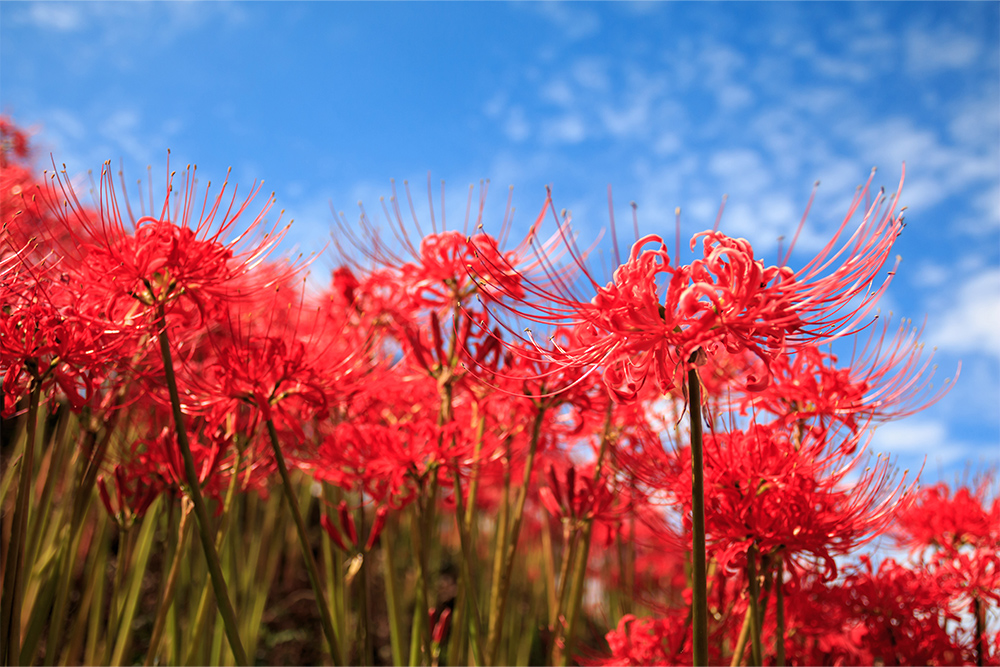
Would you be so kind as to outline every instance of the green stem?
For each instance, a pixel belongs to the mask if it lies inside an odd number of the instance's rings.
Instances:
[[[489,632],[486,657],[491,665],[496,662],[503,619],[510,587],[510,581],[523,513],[525,503],[530,483],[533,466],[546,410],[545,406],[539,406],[533,427],[527,459],[525,463],[522,480],[511,518],[510,530],[506,540],[503,563],[497,597],[492,599],[489,620]]]
[[[761,624],[762,620],[759,607],[760,593],[756,561],[758,551],[755,544],[751,544],[746,554],[747,560],[748,591],[751,614],[751,623],[750,627],[752,656],[752,665],[757,666],[762,665]]]
[[[393,665],[403,665],[402,638],[402,633],[399,615],[398,599],[396,577],[396,570],[393,553],[397,534],[395,517],[390,514],[383,529],[383,538],[381,542],[381,550],[384,560],[383,571],[386,593],[386,599],[390,632],[390,639]]]
[[[96,589],[104,590],[104,572],[105,536],[109,521],[107,514],[102,508],[98,512],[88,548],[83,551],[86,555],[83,574],[84,587],[79,601],[79,610],[72,622],[65,647],[61,649],[60,664],[65,666],[72,664],[94,664],[91,662],[85,662],[82,654],[83,642],[87,629],[89,617],[95,613],[92,602],[96,596]],[[59,649],[52,648],[53,651],[58,653]]]
[[[558,663],[557,639],[562,636],[564,629],[561,620],[566,603],[566,595],[569,588],[570,568],[575,561],[577,547],[580,540],[581,531],[575,528],[570,523],[565,523],[563,533],[564,549],[558,579],[558,590],[555,597],[557,603],[550,616],[550,629],[552,633],[553,664]]]
[[[41,385],[36,381],[32,381],[26,423],[26,437],[21,460],[20,478],[5,567],[2,597],[0,604],[0,627],[3,639],[2,660],[5,665],[18,663],[20,656],[21,609],[24,591],[24,553],[29,511],[34,462],[33,463]]]
[[[130,644],[133,632],[133,624],[144,577],[146,571],[158,521],[158,514],[162,501],[162,497],[153,502],[143,520],[143,525],[139,532],[134,551],[134,559],[127,563],[128,571],[128,584],[122,613],[117,632],[112,658],[109,665],[124,665],[124,656]]]
[[[125,527],[119,525],[118,549],[115,560],[115,577],[112,585],[108,616],[106,643],[103,664],[110,664],[114,647],[112,632],[116,638],[120,631],[122,611],[126,595],[125,589],[126,577],[128,573],[137,535],[134,523],[130,519]]]
[[[201,643],[206,632],[210,616],[214,617],[212,589],[208,587],[202,586],[194,621],[191,625],[191,636],[183,664],[190,665],[208,662]],[[239,471],[243,453],[238,447],[237,454],[223,506],[222,519],[216,528],[215,539],[215,548],[217,552],[222,548],[229,534],[227,529],[230,515],[238,484]],[[277,539],[271,542],[277,544]],[[196,657],[200,652],[202,657]],[[181,648],[179,643],[176,648]]]
[[[454,493],[456,500],[456,523],[459,534],[462,557],[461,575],[463,579],[464,590],[466,597],[466,610],[471,620],[469,625],[470,635],[469,639],[475,665],[484,666],[481,643],[482,631],[482,623],[479,612],[478,598],[475,587],[475,580],[472,570],[473,555],[471,549],[470,541],[463,518],[465,513],[460,474],[457,467],[458,463],[456,458],[453,476],[454,484]]]
[[[423,664],[423,657],[430,658],[431,634],[428,617],[429,606],[428,593],[429,556],[429,536],[433,515],[433,510],[436,503],[436,469],[429,472],[431,476],[430,487],[426,493],[419,495],[415,504],[411,522],[411,532],[417,568],[415,594],[415,606],[412,624],[409,665]]]
[[[541,514],[542,530],[541,529],[542,546],[543,570],[545,577],[546,596],[548,615],[548,624],[550,628],[554,627],[556,610],[556,581],[554,547],[552,541],[550,519],[548,512],[544,510]]]
[[[83,449],[91,453],[80,466],[79,479],[73,490],[73,502],[72,519],[69,526],[70,538],[60,557],[60,582],[49,626],[49,633],[46,640],[46,665],[53,665],[58,657],[58,648],[62,643],[62,635],[73,572],[86,515],[90,507],[96,474],[104,457],[112,433],[115,427],[119,410],[114,409],[108,417],[105,435],[98,441],[96,430],[88,430],[82,441],[92,443]],[[93,441],[97,442],[96,451],[93,446]]]
[[[145,667],[150,667],[155,660],[166,623],[168,612],[172,604],[182,560],[182,554],[188,533],[190,510],[182,500],[180,524],[178,530],[179,536],[174,547],[170,568],[158,608],[144,664]]]
[[[696,667],[708,664],[708,621],[707,598],[707,577],[705,532],[703,440],[701,406],[701,388],[697,370],[694,366],[696,352],[688,362],[692,364],[688,374],[692,479],[692,553],[693,567],[692,598],[693,652],[693,663]]]
[[[580,544],[576,551],[566,612],[568,613],[564,638],[564,646],[561,652],[560,664],[564,667],[570,664],[574,648],[576,629],[576,625],[578,621],[585,584],[593,524],[592,520],[587,520],[580,534]]]
[[[100,650],[100,634],[102,615],[105,608],[105,591],[104,578],[109,556],[109,546],[108,534],[112,521],[102,509],[99,510],[101,527],[99,540],[95,550],[97,557],[93,562],[94,567],[90,574],[89,582],[94,584],[95,590],[92,596],[87,630],[85,659],[83,664],[94,665],[101,661]]]
[[[278,435],[272,419],[268,418],[266,422],[278,471],[281,477],[287,503],[292,513],[308,575],[315,595],[317,605],[320,611],[322,628],[328,642],[334,665],[344,664],[340,647],[333,629],[332,618],[306,531],[305,526],[288,472],[278,439]]]
[[[576,633],[576,628],[580,614],[582,600],[585,584],[593,526],[593,518],[587,518],[584,523],[576,556],[567,609],[567,620],[562,653],[561,664],[565,667],[572,658]],[[593,478],[596,483],[601,477],[605,458],[612,439],[614,404],[609,402],[605,417],[600,446],[595,463],[595,468]]]
[[[746,646],[749,639],[751,623],[751,619],[753,612],[753,607],[748,604],[744,618],[743,624],[733,654],[729,667],[738,667],[742,661]]]
[[[783,574],[783,559],[779,552],[776,559],[773,587],[775,588],[776,600],[776,611],[777,635],[775,640],[776,646],[776,663],[777,667],[784,667],[786,661],[785,648],[786,629],[784,611]]]
[[[166,380],[169,391],[178,444],[183,460],[189,495],[193,503],[201,541],[217,603],[224,624],[227,637],[237,664],[242,666],[249,664],[239,634],[239,626],[229,594],[210,527],[208,513],[201,491],[199,479],[185,429],[176,379],[173,368],[164,308],[161,303],[157,309],[157,329]]]
[[[973,606],[975,618],[976,642],[976,655],[977,667],[981,667],[984,663],[984,650],[983,637],[984,633],[983,606],[978,595],[973,595]]]

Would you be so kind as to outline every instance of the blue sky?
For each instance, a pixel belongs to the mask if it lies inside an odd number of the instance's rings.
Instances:
[[[294,223],[290,240],[306,253],[324,248],[332,224],[331,203],[354,221],[359,198],[371,213],[389,192],[389,179],[410,180],[422,202],[428,174],[447,181],[449,222],[462,218],[468,184],[491,180],[486,222],[499,225],[509,185],[514,187],[515,225],[525,229],[552,185],[556,206],[569,208],[583,239],[593,238],[607,223],[607,185],[613,184],[618,220],[630,219],[628,202],[637,202],[642,229],[672,237],[674,207],[681,207],[685,238],[712,225],[723,194],[729,194],[722,230],[751,240],[762,255],[773,259],[778,236],[793,232],[816,179],[822,183],[794,262],[806,258],[842,219],[855,187],[878,165],[875,184],[894,190],[905,160],[907,227],[895,249],[904,259],[882,308],[927,324],[923,339],[938,348],[939,378],[950,376],[961,358],[961,380],[948,397],[924,413],[878,429],[874,448],[894,452],[903,465],[918,466],[926,455],[925,480],[952,480],[964,470],[981,471],[1000,459],[1000,3],[503,4],[499,3],[4,3],[0,4],[0,109],[38,132],[35,145],[78,175],[121,157],[133,183],[151,165],[158,184],[171,148],[173,169],[196,162],[202,178],[220,182],[228,166],[241,185],[261,178]],[[327,270],[321,258],[313,273]]]

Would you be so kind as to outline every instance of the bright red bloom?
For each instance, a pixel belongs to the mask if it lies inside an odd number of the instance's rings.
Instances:
[[[228,185],[228,175],[215,199],[209,199],[210,182],[200,205],[197,200],[195,170],[190,168],[185,172],[179,198],[174,191],[173,174],[167,181],[167,192],[161,210],[155,215],[150,201],[150,214],[135,218],[126,198],[128,225],[123,219],[108,162],[101,171],[100,198],[96,217],[85,214],[65,173],[54,176],[43,192],[51,208],[73,240],[59,249],[60,254],[72,258],[80,270],[73,276],[101,306],[105,317],[114,324],[127,326],[155,316],[153,306],[170,306],[182,300],[194,306],[202,320],[214,309],[217,300],[236,297],[237,286],[244,292],[265,287],[269,282],[254,284],[248,279],[252,272],[275,248],[289,228],[278,229],[278,222],[264,232],[265,216],[273,203],[273,196],[248,224],[242,221],[260,186],[254,187],[246,199],[237,206],[235,189],[228,203],[224,199]],[[172,202],[179,204],[179,210],[172,209]]]
[[[893,522],[896,512],[909,505],[915,482],[905,484],[905,477],[894,483],[895,469],[881,454],[852,481],[851,477],[867,458],[865,446],[858,447],[858,435],[849,433],[844,436],[851,444],[838,442],[835,434],[812,429],[798,442],[787,430],[773,425],[753,425],[750,430],[705,434],[705,510],[708,541],[720,566],[743,569],[747,550],[754,544],[762,555],[781,550],[790,569],[808,567],[800,558],[808,555],[822,561],[828,577],[836,576],[837,568],[833,555],[845,555],[883,532]],[[676,492],[685,507],[690,507],[690,466],[680,463],[672,467],[677,471]]]
[[[871,285],[886,261],[894,241],[902,228],[902,217],[895,212],[899,191],[883,211],[886,198],[880,195],[866,212],[859,228],[839,250],[837,245],[868,191],[872,178],[857,194],[843,223],[825,248],[799,272],[784,265],[765,267],[748,242],[713,231],[697,234],[691,241],[692,250],[701,238],[703,256],[686,266],[672,265],[663,238],[652,234],[637,240],[628,259],[616,269],[612,280],[603,286],[586,274],[596,294],[590,301],[570,294],[568,288],[547,291],[536,285],[524,288],[534,299],[531,313],[518,313],[536,321],[580,326],[588,330],[586,347],[538,349],[560,364],[603,367],[606,387],[619,399],[631,400],[650,374],[662,393],[673,387],[676,370],[685,368],[695,351],[737,353],[747,349],[767,364],[788,348],[830,340],[851,332],[868,313],[889,280],[873,292]],[[760,390],[768,384],[768,374],[747,379],[748,390]],[[574,255],[585,273],[580,256]]]
[[[948,485],[943,482],[921,490],[912,507],[898,518],[897,540],[915,551],[933,547],[942,548],[953,554],[966,545],[1000,552],[1000,494],[989,502],[988,495],[993,484],[992,478],[987,477],[973,490],[966,486],[959,487],[953,494]]]
[[[735,386],[733,392],[745,406],[771,413],[787,424],[813,419],[823,426],[837,420],[853,429],[862,421],[869,419],[877,423],[901,418],[916,413],[941,399],[956,384],[958,373],[935,390],[931,384],[934,375],[933,352],[924,359],[924,345],[918,341],[921,331],[901,323],[894,337],[886,339],[891,320],[886,319],[883,327],[874,326],[865,344],[856,348],[846,364],[838,364],[838,357],[815,346],[803,346],[788,354],[778,356],[770,364],[772,382],[764,391],[740,395],[740,386]]]
[[[901,566],[891,559],[884,560],[875,571],[868,556],[861,556],[862,566],[849,573],[843,585],[844,603],[866,631],[861,644],[871,658],[872,664],[876,661],[889,665],[946,665],[959,664],[970,658],[960,646],[955,644],[941,624],[941,619],[957,621],[957,617],[947,608],[946,599],[934,578]]]

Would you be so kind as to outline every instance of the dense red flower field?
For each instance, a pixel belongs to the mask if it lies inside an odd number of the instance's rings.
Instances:
[[[4,664],[244,664],[288,660],[344,664],[1000,664],[1000,506],[994,478],[927,487],[871,447],[871,427],[913,414],[942,397],[955,380],[932,386],[933,368],[914,327],[875,318],[874,308],[896,268],[887,263],[903,225],[898,196],[861,187],[830,242],[798,270],[789,264],[794,243],[769,267],[748,242],[711,229],[691,238],[689,264],[659,236],[639,237],[626,255],[613,247],[614,273],[600,278],[569,223],[547,199],[523,236],[506,220],[491,230],[472,200],[461,230],[445,228],[443,209],[418,218],[409,192],[382,205],[387,227],[338,220],[336,267],[322,291],[309,288],[302,263],[275,255],[288,226],[270,220],[271,198],[260,204],[228,183],[202,186],[193,168],[168,176],[164,201],[129,199],[106,163],[90,206],[79,200],[66,173],[34,174],[26,134],[3,118],[0,160],[0,370],[3,376],[3,537],[2,651]],[[829,343],[852,338],[854,354],[839,358]],[[289,642],[311,649],[297,654],[274,651]]]

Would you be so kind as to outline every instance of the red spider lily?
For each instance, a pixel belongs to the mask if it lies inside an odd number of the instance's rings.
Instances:
[[[177,443],[177,436],[170,427],[164,427],[153,436],[137,439],[133,445],[131,457],[121,464],[129,467],[131,476],[144,480],[143,484],[152,484],[158,479],[166,486],[181,492],[188,483]],[[209,438],[191,441],[191,450],[196,463],[199,482],[204,494],[220,501],[226,489],[228,478],[225,462],[231,450],[230,442]],[[216,511],[222,511],[220,505]]]
[[[376,404],[368,408],[382,412],[387,423],[359,420],[340,423],[324,441],[314,456],[300,461],[299,466],[312,470],[315,476],[348,490],[359,489],[379,503],[386,503],[393,508],[399,508],[413,500],[433,475],[441,485],[446,485],[455,460],[468,461],[472,450],[467,436],[454,422],[449,425],[437,426],[437,409],[432,414],[392,415],[389,402],[384,407]]]
[[[619,494],[607,484],[611,481],[605,477],[595,480],[593,476],[593,471],[583,467],[578,481],[575,466],[567,466],[562,476],[551,463],[547,470],[548,486],[542,487],[538,491],[541,502],[553,517],[569,522],[596,520],[618,519],[628,508],[621,504]]]
[[[782,550],[794,575],[799,555],[811,554],[825,563],[826,576],[835,577],[837,569],[833,556],[846,554],[882,533],[894,521],[895,513],[909,504],[915,482],[905,485],[905,476],[893,485],[894,469],[888,460],[880,455],[854,481],[850,478],[865,456],[866,445],[850,458],[843,452],[858,450],[856,442],[848,446],[835,442],[830,433],[810,431],[797,444],[787,431],[772,425],[753,425],[749,430],[707,435],[705,441],[706,515],[709,543],[715,547],[715,560],[723,567],[735,565],[734,559],[742,560],[750,545],[756,545],[762,555]],[[678,466],[681,480],[691,473],[686,466]],[[684,493],[679,495],[685,506],[690,502]],[[855,442],[859,436],[849,433],[846,437]],[[690,488],[682,483],[677,488]]]
[[[81,316],[68,305],[58,305],[51,300],[51,295],[62,287],[59,283],[45,285],[39,281],[15,286],[13,280],[4,287],[14,286],[12,290],[0,289],[3,307],[0,313],[0,332],[4,341],[0,354],[0,368],[3,372],[3,416],[10,416],[15,411],[17,400],[27,392],[29,383],[37,384],[43,395],[55,388],[61,390],[74,410],[78,410],[93,399],[125,341],[120,337],[108,334],[91,320]]]
[[[30,154],[28,135],[25,131],[16,126],[10,117],[5,115],[0,115],[0,168],[6,168],[13,163],[17,164],[26,161]]]
[[[979,664],[989,657],[990,650],[985,644],[985,620],[987,607],[1000,604],[1000,500],[995,496],[988,509],[987,495],[993,481],[992,477],[985,477],[973,492],[964,485],[952,495],[948,486],[942,483],[923,490],[914,506],[900,517],[896,538],[899,542],[910,546],[913,552],[919,551],[923,567],[939,584],[942,590],[956,606],[965,606],[973,619],[974,629],[968,643]]]
[[[367,372],[372,360],[364,353],[373,343],[360,338],[366,334],[360,327],[345,326],[344,313],[335,313],[331,303],[321,301],[311,308],[294,289],[283,289],[230,306],[220,323],[206,337],[205,349],[207,356],[189,374],[188,385],[196,388],[206,404],[224,404],[234,407],[241,403],[254,406],[265,421],[273,418],[291,429],[299,442],[305,439],[300,424],[327,414],[331,406],[344,399]]]
[[[61,255],[72,258],[88,270],[72,278],[87,282],[86,289],[103,302],[106,317],[116,324],[131,324],[146,308],[172,306],[179,301],[190,302],[203,319],[218,299],[235,297],[235,283],[241,279],[241,290],[264,288],[268,282],[252,285],[246,278],[273,251],[289,228],[278,229],[280,220],[264,232],[265,216],[273,203],[273,197],[268,199],[261,212],[248,223],[244,223],[245,214],[261,186],[255,186],[247,198],[237,206],[235,189],[227,204],[224,199],[228,185],[228,175],[215,199],[209,199],[210,183],[198,210],[195,169],[184,171],[182,187],[177,199],[179,210],[172,210],[171,202],[175,195],[172,173],[167,180],[167,194],[159,214],[155,215],[150,200],[150,215],[134,218],[128,198],[125,202],[130,225],[124,223],[108,162],[102,168],[97,216],[86,215],[64,171],[54,175],[42,192],[51,210],[74,241],[59,248]],[[242,230],[231,239],[225,240],[238,229]],[[146,314],[156,318],[151,308]]]
[[[115,502],[112,502],[105,475],[100,476],[97,481],[99,496],[107,512],[121,527],[126,528],[132,525],[135,520],[144,516],[149,507],[162,491],[161,487],[149,484],[148,478],[140,478],[133,475],[120,465],[116,465],[111,476],[113,481],[115,492]]]
[[[346,501],[342,501],[337,509],[339,519],[340,529],[336,527],[330,519],[328,514],[322,514],[321,519],[321,525],[338,548],[346,552],[359,547],[359,539],[353,516],[349,511]],[[385,505],[376,510],[373,522],[363,549],[364,553],[370,551],[378,539],[385,524],[389,509]]]
[[[0,170],[0,207],[3,211],[3,233],[0,237],[0,330],[4,342],[0,349],[0,367],[3,371],[3,416],[12,414],[19,398],[27,393],[29,383],[34,383],[46,395],[54,388],[61,390],[75,411],[93,399],[101,385],[129,342],[125,337],[102,326],[85,294],[80,292],[62,267],[51,259],[50,247],[33,236],[52,224],[45,210],[23,195],[36,187],[26,170],[5,161]]]
[[[430,229],[427,233],[421,225],[414,207],[408,184],[403,182],[412,222],[404,221],[393,181],[389,206],[382,199],[382,209],[396,243],[402,250],[397,251],[381,236],[362,205],[358,227],[362,233],[358,236],[342,216],[337,218],[341,232],[351,246],[374,265],[396,272],[403,284],[408,308],[416,310],[428,309],[449,310],[460,304],[468,305],[469,297],[476,293],[488,294],[501,293],[517,296],[521,294],[521,274],[532,269],[533,264],[526,261],[529,245],[534,236],[531,232],[517,247],[505,251],[500,249],[509,233],[513,212],[510,195],[498,237],[482,233],[484,210],[489,183],[481,184],[475,219],[471,218],[474,189],[470,186],[468,203],[461,232],[447,229],[444,206],[444,189],[442,184],[440,229],[435,216],[431,186],[428,176],[428,194]],[[352,254],[338,244],[345,261],[356,265],[347,258]],[[415,231],[418,241],[414,241],[411,231]]]
[[[886,198],[880,195],[867,211],[858,229],[839,250],[836,246],[866,195],[872,178],[859,190],[842,225],[821,253],[797,272],[784,265],[767,267],[755,257],[749,242],[712,231],[695,235],[691,248],[702,238],[703,257],[686,266],[672,265],[663,238],[652,234],[637,240],[628,259],[615,270],[612,281],[603,286],[590,277],[579,255],[573,254],[597,295],[588,300],[572,295],[568,287],[547,291],[536,285],[523,288],[532,299],[530,312],[519,308],[518,313],[537,322],[581,325],[593,333],[587,345],[568,349],[555,346],[537,349],[563,365],[603,366],[606,387],[619,399],[635,400],[631,387],[639,387],[652,374],[661,393],[671,390],[675,370],[685,366],[695,351],[736,353],[747,349],[767,364],[787,347],[830,340],[853,331],[870,310],[889,280],[873,291],[870,286],[887,259],[893,243],[902,228],[902,217],[895,213],[900,191],[883,210]],[[761,390],[769,383],[766,375],[748,378],[747,388]]]
[[[861,556],[861,566],[848,573],[842,589],[844,603],[865,630],[861,643],[873,663],[876,659],[886,665],[955,664],[968,659],[968,654],[952,640],[941,624],[941,619],[953,622],[959,620],[942,602],[946,600],[934,578],[901,566],[891,559],[884,560],[875,572],[869,557]]]
[[[583,657],[581,664],[603,665],[682,665],[691,663],[691,645],[690,632],[684,617],[687,612],[681,608],[668,612],[668,616],[659,618],[655,617],[639,618],[632,614],[626,614],[620,619],[617,627],[606,634],[605,638],[612,654],[606,658],[593,658]],[[712,658],[711,664],[720,664],[722,656],[709,654]]]
[[[913,505],[898,517],[896,536],[900,543],[908,546],[914,551],[938,546],[950,553],[956,553],[961,547],[968,545],[1000,551],[1000,496],[995,497],[989,504],[988,494],[992,485],[992,478],[986,477],[973,491],[965,486],[958,488],[953,495],[947,483],[939,483],[921,490]]]
[[[788,424],[807,419],[817,419],[820,426],[836,419],[855,429],[859,419],[867,418],[877,422],[893,420],[916,413],[938,401],[954,386],[959,372],[935,391],[930,383],[933,377],[932,354],[923,360],[923,345],[918,341],[921,331],[901,323],[893,339],[885,339],[891,322],[887,319],[883,327],[873,327],[869,338],[860,349],[856,348],[847,364],[838,367],[838,357],[811,345],[801,347],[789,354],[777,356],[770,364],[772,384],[763,391],[742,396],[740,400],[758,410],[766,410]],[[733,392],[739,394],[740,388],[736,385]]]

